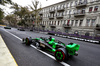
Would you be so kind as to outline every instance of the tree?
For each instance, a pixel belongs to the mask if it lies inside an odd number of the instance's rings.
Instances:
[[[23,7],[20,7],[20,10],[19,10],[17,15],[20,16],[21,20],[21,21],[25,27],[26,26],[28,25],[24,22],[26,22],[25,19],[26,21],[25,16],[28,16],[29,18],[30,13],[31,13],[28,8],[27,6]]]
[[[14,9],[13,13],[17,15],[19,10],[20,10],[20,8],[21,6],[16,3],[12,3],[12,6],[9,8]]]
[[[2,20],[4,16],[4,13],[2,9],[0,7],[0,24],[3,24]]]
[[[13,4],[10,8],[14,9],[13,13],[17,16],[18,16],[22,19],[21,20],[18,25],[20,25],[20,24],[24,26],[26,26],[25,19],[24,17],[27,15],[29,15],[31,13],[28,8],[27,6],[23,7],[17,4],[18,3],[13,3]]]
[[[16,20],[15,22],[16,18],[14,14],[10,14],[6,16],[5,19],[9,24],[9,26],[15,27],[16,25],[17,27],[17,23]]]
[[[12,1],[10,0],[0,0],[0,5],[11,4],[12,4]]]
[[[39,13],[42,8],[41,7],[41,3],[39,8],[38,5],[39,7],[39,1],[35,0],[34,1],[34,3],[32,0],[32,7],[30,4],[29,6],[33,13],[35,18],[34,23],[35,21],[36,27],[40,26],[37,24],[41,21],[39,21],[40,18]]]
[[[0,5],[6,6],[4,5],[6,4],[12,4],[12,1],[10,0],[0,0]],[[0,8],[0,23],[3,24],[2,20],[4,16],[4,13],[2,8]]]

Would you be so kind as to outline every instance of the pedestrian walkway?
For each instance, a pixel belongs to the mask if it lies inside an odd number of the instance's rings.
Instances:
[[[11,54],[5,43],[2,38],[0,34],[0,66],[18,66],[15,60]]]

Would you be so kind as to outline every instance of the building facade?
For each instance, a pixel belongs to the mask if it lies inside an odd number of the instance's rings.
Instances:
[[[49,6],[42,8],[42,9],[39,14],[40,14],[41,19],[40,17],[41,23],[40,21],[41,28],[45,30],[58,31],[69,33],[73,34],[77,33],[76,34],[84,35],[93,36],[100,36],[100,0],[65,0],[67,1],[63,1]]]

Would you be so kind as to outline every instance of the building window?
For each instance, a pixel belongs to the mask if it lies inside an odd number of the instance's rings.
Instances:
[[[59,15],[57,16],[63,16],[63,13],[65,12],[59,12]]]
[[[86,24],[86,26],[89,26],[90,24],[90,19],[87,19]]]
[[[80,20],[79,26],[82,26],[83,20]]]
[[[60,6],[59,4],[57,9],[60,9],[61,5]]]
[[[71,2],[70,4],[71,8],[73,6],[73,2]]]
[[[87,3],[87,0],[84,0],[84,3]]]
[[[94,2],[99,0],[91,0],[91,2]]]
[[[78,3],[76,0],[75,3],[76,7]]]
[[[47,24],[48,26],[48,22],[47,20]]]
[[[62,25],[63,21],[61,19],[60,25]]]
[[[47,16],[48,18],[48,13]]]
[[[52,9],[54,12],[55,8],[55,7],[53,7]]]
[[[85,14],[85,9],[82,9],[82,14]]]
[[[57,8],[57,6],[55,6],[55,11]]]
[[[98,6],[95,6],[94,11],[98,11]]]
[[[66,11],[64,11],[63,13],[64,17],[66,15]]]
[[[82,0],[79,0],[79,4],[82,4]]]
[[[71,26],[73,26],[74,20],[71,21]]]
[[[70,3],[67,3],[67,8],[69,4]]]
[[[70,9],[69,14],[71,14],[71,10]]]
[[[72,14],[74,14],[74,10],[72,10]]]
[[[53,26],[53,22],[52,20],[52,24]]]
[[[64,7],[64,5],[61,5],[61,9],[65,8]]]
[[[46,23],[48,22],[45,21],[45,25],[48,25]]]
[[[60,24],[58,20],[58,26]]]
[[[65,15],[67,15],[67,11],[65,11]]]
[[[65,19],[63,24],[66,24],[66,20]]]
[[[44,23],[43,25],[45,25],[45,20]]]
[[[89,12],[92,12],[93,7],[89,7]]]
[[[66,4],[64,4],[64,8],[66,8]]]
[[[68,7],[70,7],[70,3],[69,2]]]
[[[78,20],[75,21],[75,26],[79,25],[78,24]]]
[[[51,20],[50,23],[48,24],[51,24]]]
[[[91,26],[95,26],[95,23],[96,19],[92,19],[91,24]]]
[[[43,24],[44,26],[44,22],[43,20]]]
[[[55,26],[56,24],[56,20],[54,24]]]

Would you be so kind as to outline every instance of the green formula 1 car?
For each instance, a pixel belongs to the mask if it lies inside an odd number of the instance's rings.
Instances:
[[[67,45],[66,45],[62,42],[58,40],[54,40],[56,39],[51,37],[47,38],[43,37],[32,39],[34,38],[28,37],[27,38],[23,38],[23,43],[27,45],[28,46],[30,46],[32,44],[38,48],[39,49],[43,50],[47,50],[53,52],[55,57],[57,61],[62,61],[67,60],[69,56],[73,56],[73,55],[77,56],[78,54],[78,52],[77,52],[79,49],[80,45],[74,43],[70,43]]]

